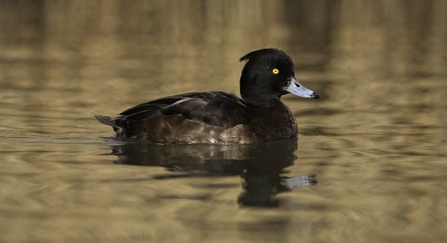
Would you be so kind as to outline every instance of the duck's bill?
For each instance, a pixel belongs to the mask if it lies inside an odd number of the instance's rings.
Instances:
[[[315,92],[305,87],[301,84],[293,77],[292,76],[291,81],[288,87],[286,87],[286,91],[290,92],[290,93],[294,94],[303,98],[308,98],[319,99],[319,95]]]

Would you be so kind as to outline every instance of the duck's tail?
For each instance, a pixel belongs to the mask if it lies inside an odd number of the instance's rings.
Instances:
[[[125,129],[121,126],[119,125],[123,122],[119,119],[121,117],[113,118],[107,116],[95,115],[95,118],[100,122],[104,124],[112,127],[118,137],[125,137]]]
[[[95,115],[95,118],[100,122],[106,125],[114,127],[117,127],[117,125],[115,121],[116,120],[112,118],[107,116]]]

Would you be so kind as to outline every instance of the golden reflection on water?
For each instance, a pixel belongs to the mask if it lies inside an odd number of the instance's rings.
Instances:
[[[163,242],[218,242],[230,240],[236,242],[294,242],[305,241],[334,242],[444,242],[447,222],[446,154],[447,116],[447,5],[445,1],[321,1],[317,3],[302,1],[229,1],[215,2],[187,1],[109,1],[105,3],[98,1],[0,1],[0,110],[3,118],[0,124],[0,241],[9,242],[47,241],[52,242]],[[94,120],[94,114],[113,115],[133,105],[162,96],[191,91],[220,90],[238,93],[238,82],[242,64],[236,61],[247,52],[264,47],[278,47],[291,55],[295,62],[297,79],[320,94],[321,100],[305,100],[290,96],[282,97],[296,116],[299,126],[299,149],[292,153],[300,158],[285,165],[279,177],[317,174],[318,186],[300,188],[272,196],[280,203],[273,209],[243,206],[236,200],[244,195],[244,178],[237,173],[209,177],[206,165],[189,166],[136,166],[116,163],[121,159],[113,151],[128,144],[110,138],[114,132]],[[181,161],[182,155],[175,150],[168,162]],[[225,154],[220,150],[204,150],[208,157]],[[267,155],[281,158],[280,147],[274,147],[278,154],[266,151]],[[166,156],[173,153],[169,148],[156,150]],[[212,170],[226,164],[216,162]]]

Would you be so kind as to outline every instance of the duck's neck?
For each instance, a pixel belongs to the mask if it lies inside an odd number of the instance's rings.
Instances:
[[[241,91],[242,100],[243,99],[245,103],[253,107],[260,108],[266,108],[274,106],[280,103],[280,104],[284,104],[280,101],[280,98],[278,97],[273,97],[265,98],[257,96],[244,96]]]
[[[259,107],[267,107],[271,106],[275,103],[280,102],[280,97],[285,94],[283,91],[273,91],[262,86],[258,84],[259,82],[255,80],[258,79],[256,76],[250,75],[243,71],[240,82],[240,90],[241,98],[248,104],[252,106]]]
[[[277,102],[274,102],[268,106],[264,107],[254,106],[250,107],[251,118],[250,122],[256,134],[262,139],[266,139],[267,140],[271,139],[286,138],[291,137],[297,134],[298,128],[294,117],[292,113],[288,107],[278,100]]]

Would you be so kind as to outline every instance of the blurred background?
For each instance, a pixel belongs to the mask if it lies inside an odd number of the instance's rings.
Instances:
[[[0,182],[0,234],[6,242],[56,241],[61,242],[111,242],[161,240],[196,242],[219,242],[228,238],[234,242],[309,241],[317,239],[321,242],[396,242],[445,241],[447,193],[445,184],[447,169],[445,144],[447,140],[447,0],[274,0],[209,1],[201,0],[155,0],[151,1],[101,0],[0,0]],[[192,178],[159,181],[152,178],[167,172],[161,168],[138,168],[114,165],[109,148],[115,144],[112,129],[96,122],[94,114],[113,116],[131,106],[163,96],[192,91],[222,90],[239,94],[239,78],[243,64],[237,60],[250,51],[268,47],[281,48],[294,59],[297,80],[320,95],[320,100],[307,100],[285,95],[282,100],[292,109],[299,125],[299,149],[294,153],[300,158],[287,170],[292,174],[317,174],[318,186],[296,190],[287,196],[288,201],[275,211],[252,210],[238,207],[234,200],[240,192],[240,177]]]
[[[356,114],[408,103],[426,111],[432,110],[431,104],[444,102],[447,52],[447,6],[443,0],[421,1],[416,0],[394,1],[295,1],[291,0],[271,1],[149,1],[38,1],[2,0],[0,4],[0,81],[2,106],[24,104],[35,113],[39,110],[53,111],[70,110],[66,117],[84,119],[98,113],[116,114],[129,106],[160,96],[196,90],[221,90],[238,92],[238,83],[242,64],[237,62],[238,58],[252,50],[269,47],[282,49],[291,55],[296,65],[297,78],[310,88],[320,93],[324,101],[317,102],[301,101],[302,110],[320,113],[334,108],[340,112],[357,110]],[[446,120],[444,115],[430,119]]]

